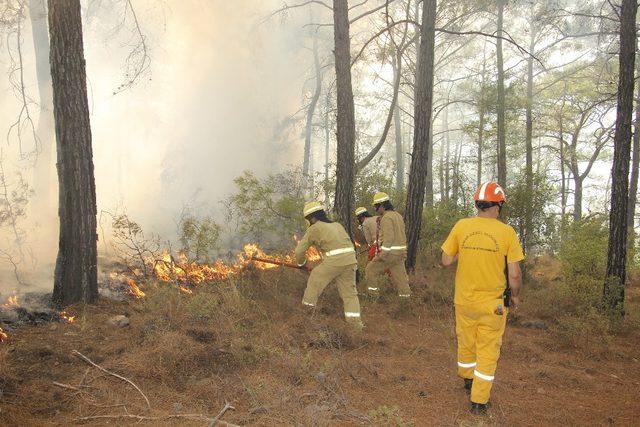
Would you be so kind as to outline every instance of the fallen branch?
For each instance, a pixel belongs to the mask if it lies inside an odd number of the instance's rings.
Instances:
[[[87,357],[82,354],[75,349],[71,351],[76,355],[81,358],[86,362],[100,370],[108,374],[128,383],[132,386],[141,394],[145,401],[149,410],[151,410],[151,406],[149,401],[147,397],[137,385],[130,380],[126,378],[115,373],[109,371],[93,362]]]
[[[53,383],[54,385],[62,388],[69,389],[80,392],[81,390],[77,387],[66,384],[53,381]]]
[[[203,414],[177,414],[162,416],[144,416],[132,414],[123,414],[119,415],[98,415],[75,418],[74,421],[88,421],[102,419],[132,419],[140,421],[158,421],[174,419],[202,419],[218,423],[222,426],[233,427],[238,427],[237,425],[213,419]]]
[[[209,427],[212,427],[219,423],[222,416],[229,410],[235,410],[235,407],[234,407],[227,402],[225,400],[225,405],[217,416],[210,421]]]

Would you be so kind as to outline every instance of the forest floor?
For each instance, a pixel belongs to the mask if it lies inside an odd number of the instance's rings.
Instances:
[[[456,373],[456,347],[451,299],[452,273],[436,267],[420,271],[412,280],[414,294],[408,307],[402,305],[390,290],[376,301],[362,298],[365,331],[354,334],[341,320],[341,303],[334,286],[327,287],[318,311],[309,319],[299,307],[306,276],[300,271],[253,271],[224,282],[202,286],[189,296],[166,284],[147,284],[145,299],[116,302],[102,298],[98,305],[68,310],[78,317],[72,324],[55,323],[19,328],[0,348],[0,425],[118,425],[138,423],[149,425],[210,425],[206,418],[187,418],[183,414],[200,414],[212,419],[228,401],[235,408],[220,417],[224,422],[242,425],[537,425],[637,425],[640,412],[640,332],[634,327],[614,337],[595,336],[578,347],[559,342],[552,326],[531,316],[527,305],[536,304],[524,294],[522,309],[507,327],[491,399],[493,405],[486,417],[470,415],[468,398]],[[74,349],[105,369],[131,380],[149,400],[149,405],[133,386],[90,365],[75,354]],[[629,308],[640,308],[640,287],[636,279],[626,294]],[[553,286],[553,269],[547,264],[531,274],[548,278],[547,286]],[[129,327],[112,327],[107,319],[122,314],[129,316]]]

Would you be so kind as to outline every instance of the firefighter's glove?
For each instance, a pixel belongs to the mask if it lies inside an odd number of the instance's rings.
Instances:
[[[304,269],[308,272],[310,273],[317,265],[317,262],[312,261],[308,261],[304,266]]]

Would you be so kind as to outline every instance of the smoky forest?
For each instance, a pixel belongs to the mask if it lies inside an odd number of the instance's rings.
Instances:
[[[640,214],[637,209],[640,160],[640,101],[637,0],[0,0],[0,426],[127,425],[176,426],[488,426],[633,425],[639,423],[640,315]]]

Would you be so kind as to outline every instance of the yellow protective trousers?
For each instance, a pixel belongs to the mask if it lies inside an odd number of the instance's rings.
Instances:
[[[396,288],[397,292],[400,297],[410,297],[411,291],[408,282],[408,278],[404,263],[406,258],[403,255],[389,254],[382,259],[378,257],[367,263],[365,270],[365,277],[367,284],[367,290],[372,294],[378,294],[380,283],[385,277],[385,272],[388,271],[392,282]]]
[[[471,402],[483,404],[488,402],[496,368],[506,324],[507,311],[505,307],[502,315],[496,314],[496,308],[503,303],[502,299],[497,299],[474,304],[455,306],[456,329],[458,348],[458,376],[467,379],[473,379],[473,385],[471,391]]]
[[[317,266],[311,271],[303,298],[302,303],[308,306],[316,306],[319,297],[327,286],[333,281],[335,281],[339,294],[343,301],[345,317],[346,322],[361,324],[360,306],[355,283],[355,273],[357,269],[357,264],[341,266],[328,265],[324,262]]]

